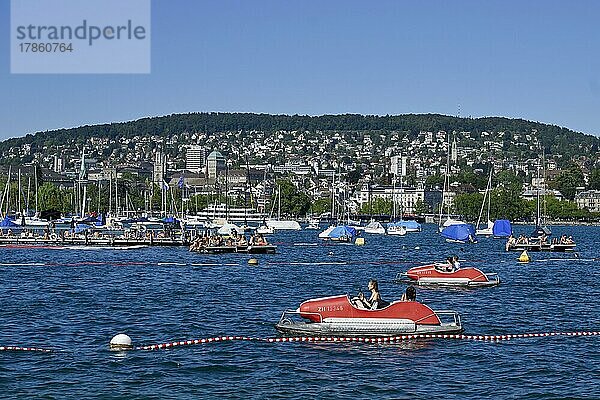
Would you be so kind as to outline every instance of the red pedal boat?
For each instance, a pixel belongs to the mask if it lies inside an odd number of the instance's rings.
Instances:
[[[362,309],[357,306],[356,298],[351,299],[346,295],[313,299],[303,302],[297,310],[285,310],[275,327],[279,332],[290,335],[315,336],[381,337],[410,334],[427,334],[458,333],[463,331],[459,314],[453,311],[434,311],[427,306],[415,301],[396,301],[381,309],[373,310]]]
[[[410,269],[405,273],[398,273],[395,282],[411,283],[415,283],[419,285],[443,285],[452,286],[481,287],[498,285],[501,281],[496,273],[485,273],[476,268],[470,267],[464,267],[457,270],[449,271],[446,270],[447,264],[433,264],[422,266],[414,267]]]

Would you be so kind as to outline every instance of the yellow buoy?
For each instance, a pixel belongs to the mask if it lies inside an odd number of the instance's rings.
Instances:
[[[526,263],[530,261],[530,258],[526,250],[523,250],[523,251],[520,256],[519,255],[518,261],[522,263]]]
[[[361,246],[365,244],[365,239],[361,237],[357,237],[359,238],[356,238],[355,243],[357,246]]]
[[[248,264],[251,265],[258,265],[258,260],[256,258],[252,258],[248,260]]]

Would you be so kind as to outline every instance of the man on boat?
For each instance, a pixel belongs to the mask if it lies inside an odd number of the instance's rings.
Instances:
[[[460,264],[459,259],[457,255],[454,255],[452,259],[453,269],[453,271],[458,271],[456,270],[460,269]]]

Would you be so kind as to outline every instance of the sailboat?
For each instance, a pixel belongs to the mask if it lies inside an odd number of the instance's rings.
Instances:
[[[372,221],[367,224],[364,229],[364,232],[370,234],[384,234],[386,233],[386,229],[382,226],[380,222],[372,220]]]
[[[370,234],[384,234],[386,233],[386,229],[382,226],[380,222],[376,221],[373,217],[372,207],[371,190],[370,183],[368,187],[369,189],[369,203],[370,221],[364,228],[364,232]]]
[[[532,232],[531,237],[533,239],[545,237],[552,235],[552,233],[549,227],[545,226],[541,208],[540,190],[544,190],[543,191],[544,196],[546,195],[545,184],[545,166],[541,165],[544,170],[544,183],[541,189],[538,187],[536,191],[537,192],[536,201],[536,226],[534,231]],[[537,172],[538,184],[539,186],[540,178],[540,165],[538,164]],[[545,163],[545,159],[544,152],[542,152],[542,165]],[[545,204],[545,197],[544,199],[544,206]]]
[[[449,193],[449,188],[450,184],[449,180],[450,164],[450,145],[448,141],[447,162],[446,168],[445,170],[444,183],[442,191],[442,200],[440,206],[439,224],[438,228],[440,233],[446,228],[453,225],[457,225],[466,224],[462,221],[453,219],[450,216],[450,206],[449,202],[446,206],[447,210],[446,216],[446,220],[442,222],[444,207],[446,203],[445,198],[448,191]]]
[[[272,219],[270,215],[270,218],[266,222],[266,226],[278,230],[300,230],[301,228],[300,224],[296,221],[292,220],[281,220],[281,188],[278,184],[278,189],[276,195],[278,204],[278,208],[277,219]],[[271,212],[271,216],[273,212],[274,203]]]
[[[387,224],[387,235],[402,236],[406,235],[407,231],[405,227],[396,223],[395,218],[396,220],[396,200],[395,185],[396,181],[394,176],[393,183],[392,192],[393,212],[393,216],[391,222]]]
[[[411,219],[404,219],[404,204],[402,201],[400,202],[401,206],[400,219],[395,221],[394,224],[395,226],[404,228],[407,233],[414,232],[421,232],[421,224],[415,220]],[[401,190],[403,193],[403,182],[401,177]]]
[[[491,187],[491,183],[493,171],[493,166],[490,170],[489,176],[481,208],[477,222],[476,227],[476,235],[481,236],[492,236],[494,223],[490,219],[490,213],[491,197],[490,193]],[[486,206],[487,203],[487,226],[483,228],[480,228],[480,225],[483,214],[484,209]]]

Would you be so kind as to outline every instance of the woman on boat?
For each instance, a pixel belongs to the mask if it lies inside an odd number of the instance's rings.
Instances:
[[[373,310],[380,309],[386,307],[389,303],[383,300],[378,289],[378,283],[375,279],[371,279],[368,283],[368,288],[371,292],[371,296],[367,300],[364,296],[363,293],[359,293],[358,298],[367,309]]]
[[[441,272],[452,272],[454,269],[454,265],[453,258],[452,256],[448,256],[445,263],[443,264],[435,264],[435,269]]]

